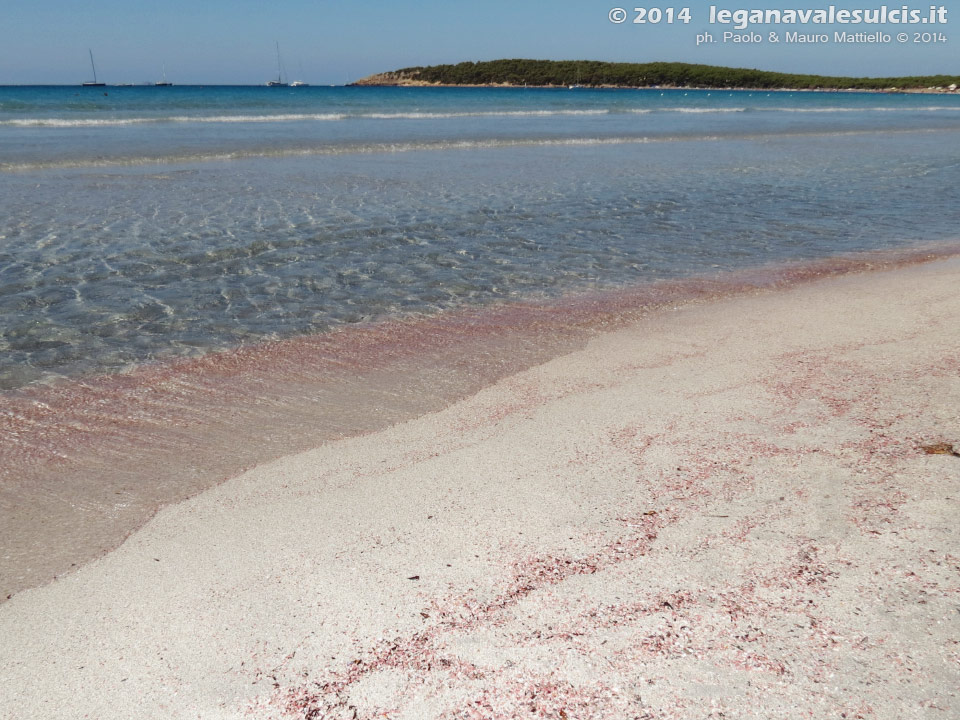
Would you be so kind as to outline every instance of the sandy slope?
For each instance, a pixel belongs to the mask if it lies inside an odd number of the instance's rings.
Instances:
[[[619,718],[950,718],[960,716],[960,457],[924,454],[920,445],[940,441],[960,445],[960,260],[830,280],[787,290],[669,311],[591,341],[587,348],[512,377],[439,413],[263,466],[162,513],[115,552],[46,587],[24,592],[0,607],[0,718],[476,717]]]

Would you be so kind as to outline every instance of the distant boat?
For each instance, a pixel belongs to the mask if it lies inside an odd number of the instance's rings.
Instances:
[[[167,81],[165,71],[165,63],[163,64],[162,75],[163,79],[154,83],[154,86],[160,87],[161,86],[171,86],[174,84]]]
[[[287,83],[283,82],[282,77],[282,69],[279,50],[279,45],[276,41],[276,48],[278,68],[278,76],[276,81],[272,80],[265,83],[269,87],[288,87]]]
[[[95,66],[92,54],[92,50],[88,49],[92,69],[93,73],[94,79],[93,81],[86,81],[82,83],[82,87],[105,87],[106,84],[102,82],[98,82],[96,72]]]
[[[290,83],[290,87],[308,87],[311,85],[303,81],[298,80]],[[302,62],[299,66],[299,73],[302,77],[303,75]]]

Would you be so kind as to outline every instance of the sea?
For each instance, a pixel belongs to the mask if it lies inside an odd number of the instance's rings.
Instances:
[[[957,238],[960,175],[960,95],[665,90],[303,87],[143,87],[0,87],[0,389],[5,390],[300,334],[323,333],[344,324],[640,283],[738,268]]]
[[[555,88],[240,87],[43,87],[0,87],[0,479],[3,483],[3,592],[30,586],[115,545],[156,509],[263,460],[425,412],[560,349],[556,337],[580,338],[586,324],[577,299],[618,297],[669,286],[669,294],[753,272],[883,253],[954,247],[960,237],[960,94]],[[50,563],[37,565],[37,542]],[[49,541],[52,525],[64,533]]]

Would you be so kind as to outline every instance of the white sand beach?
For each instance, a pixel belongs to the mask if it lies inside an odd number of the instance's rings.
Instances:
[[[956,718],[960,713],[960,460],[947,446],[960,450],[960,258],[823,280],[784,289],[667,309],[590,340],[584,348],[504,379],[439,412],[262,465],[188,500],[166,507],[119,548],[46,586],[19,592],[0,607],[0,718],[35,718],[558,718]]]

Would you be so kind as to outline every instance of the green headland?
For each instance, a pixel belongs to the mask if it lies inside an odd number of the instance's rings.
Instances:
[[[956,92],[960,75],[909,76],[903,77],[844,77],[781,73],[752,69],[669,62],[635,63],[617,63],[594,61],[561,61],[518,59],[498,60],[406,68],[372,75],[357,81],[354,85],[403,86],[467,86],[552,87],[576,85],[588,87],[648,88],[653,87],[783,89],[806,90],[898,90]]]

